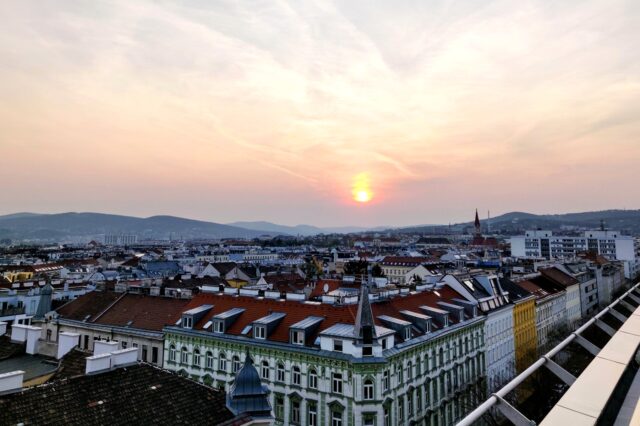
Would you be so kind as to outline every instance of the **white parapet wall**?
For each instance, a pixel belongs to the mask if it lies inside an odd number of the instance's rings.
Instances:
[[[1,322],[0,320],[0,336],[6,334],[7,327],[7,323],[5,322]]]
[[[76,346],[78,345],[79,339],[79,333],[64,332],[60,332],[58,338],[58,348],[56,358],[59,359],[65,356],[69,352]]]
[[[134,347],[131,348],[123,349],[111,352],[112,360],[112,367],[115,368],[126,365],[133,364],[137,362],[138,354],[138,349]]]
[[[27,325],[19,324],[15,324],[12,326],[11,341],[16,342],[22,343],[26,341],[27,335]]]
[[[21,370],[0,374],[0,394],[8,393],[16,391],[21,389],[25,372]]]
[[[111,365],[112,357],[111,353],[106,353],[104,354],[94,355],[86,358],[86,364],[85,373],[86,375],[102,372],[111,369]]]
[[[106,353],[110,353],[118,350],[118,342],[101,340],[94,341],[94,349],[93,354],[98,355]]]
[[[39,327],[27,326],[26,331],[26,353],[33,355],[38,353],[38,343],[40,338],[42,334],[42,329]]]

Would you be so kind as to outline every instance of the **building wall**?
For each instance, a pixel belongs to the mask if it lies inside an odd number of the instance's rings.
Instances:
[[[536,310],[536,303],[534,298],[529,299],[515,304],[513,312],[514,322],[514,336],[516,367],[516,371],[518,374],[525,370],[535,359],[537,352]]]
[[[515,351],[514,334],[513,311],[513,305],[508,305],[500,309],[489,312],[485,324],[485,347],[486,345],[485,367],[487,374],[487,389],[489,393],[493,393],[514,377],[515,373]]]
[[[79,344],[79,348],[93,352],[94,348],[94,341],[101,340],[115,341],[119,342],[119,349],[138,347],[138,360],[148,362],[162,367],[164,361],[163,357],[164,355],[162,333],[158,332],[148,332],[132,329],[128,332],[121,329],[114,329],[107,326],[102,326],[86,324],[74,324],[70,322],[59,322],[57,324],[52,322],[47,327],[53,329],[52,336],[56,336],[60,332],[70,332],[80,334]],[[154,347],[157,355],[157,360],[153,360]]]
[[[563,328],[567,326],[566,301],[566,294],[564,292],[538,299],[536,307],[536,329],[538,340],[538,351],[545,353],[551,343],[550,338],[556,332],[560,332]]]
[[[575,284],[566,288],[566,308],[567,320],[568,324],[571,329],[575,329],[577,325],[582,317],[581,292],[581,284]]]
[[[330,425],[333,411],[342,413],[342,424],[353,426],[367,425],[385,426],[410,424],[453,425],[484,399],[481,382],[484,371],[484,332],[483,321],[477,321],[429,340],[386,351],[382,357],[368,359],[351,357],[345,354],[227,336],[221,336],[199,331],[189,331],[174,327],[166,327],[164,367],[208,384],[227,389],[234,377],[234,361],[237,368],[249,350],[253,358],[255,367],[262,376],[265,361],[263,381],[271,391],[270,397],[277,425],[292,424],[294,407],[299,407],[301,425],[309,425],[309,409],[315,407],[317,414],[317,425]],[[341,374],[343,379],[342,393],[333,392],[332,379],[334,374]],[[373,400],[364,398],[364,384],[368,379],[374,384]],[[310,386],[310,377],[314,370],[318,377],[317,390]],[[295,368],[300,370],[300,385],[294,383]],[[282,377],[278,377],[278,364],[282,365]],[[207,367],[207,353],[211,354],[210,363]]]

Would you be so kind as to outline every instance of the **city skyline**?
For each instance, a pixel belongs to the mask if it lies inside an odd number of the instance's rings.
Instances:
[[[557,4],[537,0],[520,4],[497,0],[478,6],[468,2],[405,2],[391,4],[290,2],[245,4],[227,3],[68,3],[6,2],[0,6],[0,52],[5,59],[0,67],[0,178],[5,182],[0,213],[93,211],[144,217],[165,214],[223,223],[261,219],[280,224],[393,226],[470,221],[477,207],[482,218],[512,211],[555,213],[639,207],[635,171],[639,161],[640,59],[633,53],[640,40],[636,24],[640,5],[630,1],[592,1]]]

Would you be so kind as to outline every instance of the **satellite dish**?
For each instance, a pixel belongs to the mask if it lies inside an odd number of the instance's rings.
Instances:
[[[329,288],[328,283],[325,283],[323,287],[323,292],[326,293],[328,292]]]

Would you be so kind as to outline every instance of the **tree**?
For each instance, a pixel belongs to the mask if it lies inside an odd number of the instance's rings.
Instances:
[[[372,267],[371,272],[372,276],[377,278],[380,277],[385,277],[385,275],[382,269],[379,264],[374,264]]]
[[[368,266],[368,262],[365,260],[360,260],[356,261],[352,261],[348,262],[344,265],[344,275],[367,275]]]

